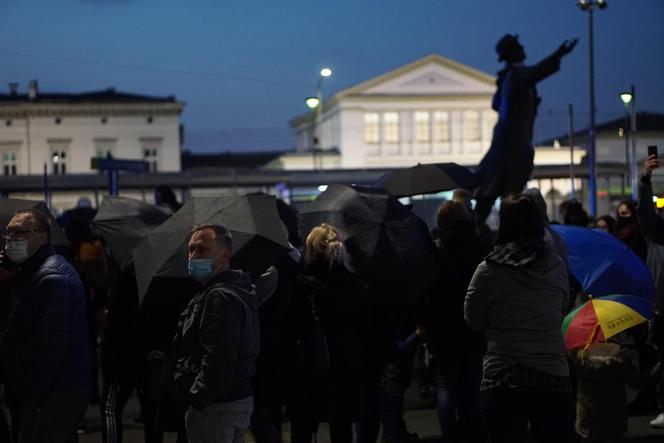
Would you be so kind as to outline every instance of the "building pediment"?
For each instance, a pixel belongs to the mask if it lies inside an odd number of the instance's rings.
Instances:
[[[456,95],[491,95],[495,90],[495,78],[478,70],[438,55],[434,54],[404,66],[345,90],[338,94],[339,98],[346,96],[373,96],[377,95],[412,96],[422,95],[433,96]]]

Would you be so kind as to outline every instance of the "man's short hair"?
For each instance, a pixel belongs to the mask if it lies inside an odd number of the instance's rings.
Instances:
[[[31,215],[34,221],[35,225],[35,229],[46,233],[48,241],[50,242],[52,233],[51,222],[50,218],[44,213],[36,209],[26,209],[15,212],[15,216],[18,215],[27,214]]]
[[[224,247],[231,251],[232,251],[232,236],[229,230],[222,225],[214,224],[202,224],[194,226],[190,234],[191,236],[196,232],[208,229],[212,230],[215,234],[215,239],[223,244]]]

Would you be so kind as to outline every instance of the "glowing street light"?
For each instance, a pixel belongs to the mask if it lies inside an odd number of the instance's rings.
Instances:
[[[320,99],[317,97],[307,97],[305,100],[305,102],[308,108],[312,109],[316,109],[320,104]]]
[[[326,78],[331,76],[332,75],[332,71],[330,68],[326,67],[324,68],[322,68],[320,72],[320,76]]]
[[[631,92],[624,92],[620,94],[620,97],[624,105],[627,106],[631,103],[633,96]]]

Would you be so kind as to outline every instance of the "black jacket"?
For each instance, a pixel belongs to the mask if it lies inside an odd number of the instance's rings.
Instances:
[[[4,334],[2,351],[10,388],[21,397],[25,405],[39,407],[55,392],[63,392],[90,387],[90,378],[88,366],[87,317],[85,294],[79,276],[71,265],[49,245],[41,248],[23,264],[16,267],[12,282],[12,295],[16,303]]]
[[[483,338],[481,334],[471,332],[464,319],[464,302],[468,286],[477,267],[488,252],[476,234],[474,224],[470,222],[455,222],[439,230],[439,238],[437,242],[440,264],[440,278],[433,292],[427,300],[427,340],[436,354],[446,354],[452,351],[460,352],[462,350],[477,349],[483,347]]]
[[[361,332],[363,313],[363,304],[367,296],[365,286],[360,277],[337,264],[331,268],[325,263],[316,263],[306,266],[299,277],[289,300],[289,324],[294,342],[305,342],[313,332],[312,296],[319,318],[319,324],[327,341],[329,356],[329,369],[323,380],[312,379],[310,373],[306,373],[306,368],[295,367],[291,371],[291,399],[289,407],[301,414],[314,414],[322,420],[354,421],[358,418],[361,388],[362,337]]]
[[[255,363],[259,347],[259,326],[257,314],[257,299],[249,274],[233,270],[224,272],[217,276],[198,294],[192,299],[187,308],[181,315],[173,347],[175,366],[175,395],[179,403],[185,407],[192,406],[200,410],[210,404],[238,400],[252,395],[250,381],[255,372]]]

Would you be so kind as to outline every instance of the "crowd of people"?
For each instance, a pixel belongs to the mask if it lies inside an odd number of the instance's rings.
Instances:
[[[646,160],[640,182],[640,202],[620,202],[616,215],[599,217],[592,224],[578,201],[565,202],[560,208],[563,223],[601,229],[625,243],[651,269],[657,292],[650,326],[632,328],[605,342],[567,351],[561,329],[563,317],[588,298],[569,271],[566,242],[551,228],[544,199],[536,188],[502,197],[497,233],[478,223],[467,192],[461,191],[440,205],[432,235],[441,276],[415,306],[388,306],[372,303],[386,288],[372,287],[357,273],[339,228],[323,223],[300,238],[296,227],[289,226],[290,254],[258,276],[230,268],[233,238],[225,227],[213,224],[195,226],[189,235],[187,253],[183,260],[191,279],[155,278],[140,302],[133,263],[117,263],[88,217],[71,213],[65,222],[72,248],[58,251],[51,245],[52,221],[36,208],[17,212],[4,230],[5,247],[0,258],[0,353],[3,411],[0,415],[0,440],[11,442],[71,442],[85,425],[84,414],[90,403],[101,409],[103,442],[122,442],[124,409],[134,391],[139,399],[146,443],[163,442],[163,432],[178,432],[177,442],[243,442],[243,433],[250,428],[257,443],[282,443],[284,420],[289,420],[291,443],[315,442],[319,423],[328,422],[332,443],[340,443],[413,442],[419,440],[404,421],[404,396],[413,376],[413,364],[418,348],[426,344],[435,375],[435,396],[442,442],[527,442],[530,433],[537,442],[614,442],[626,432],[628,404],[648,410],[658,392],[659,412],[650,425],[664,428],[664,386],[661,366],[664,360],[664,220],[653,204],[650,177],[660,162],[654,156]],[[180,206],[171,190],[160,186],[155,200],[172,212]],[[625,393],[639,391],[636,401]]]

